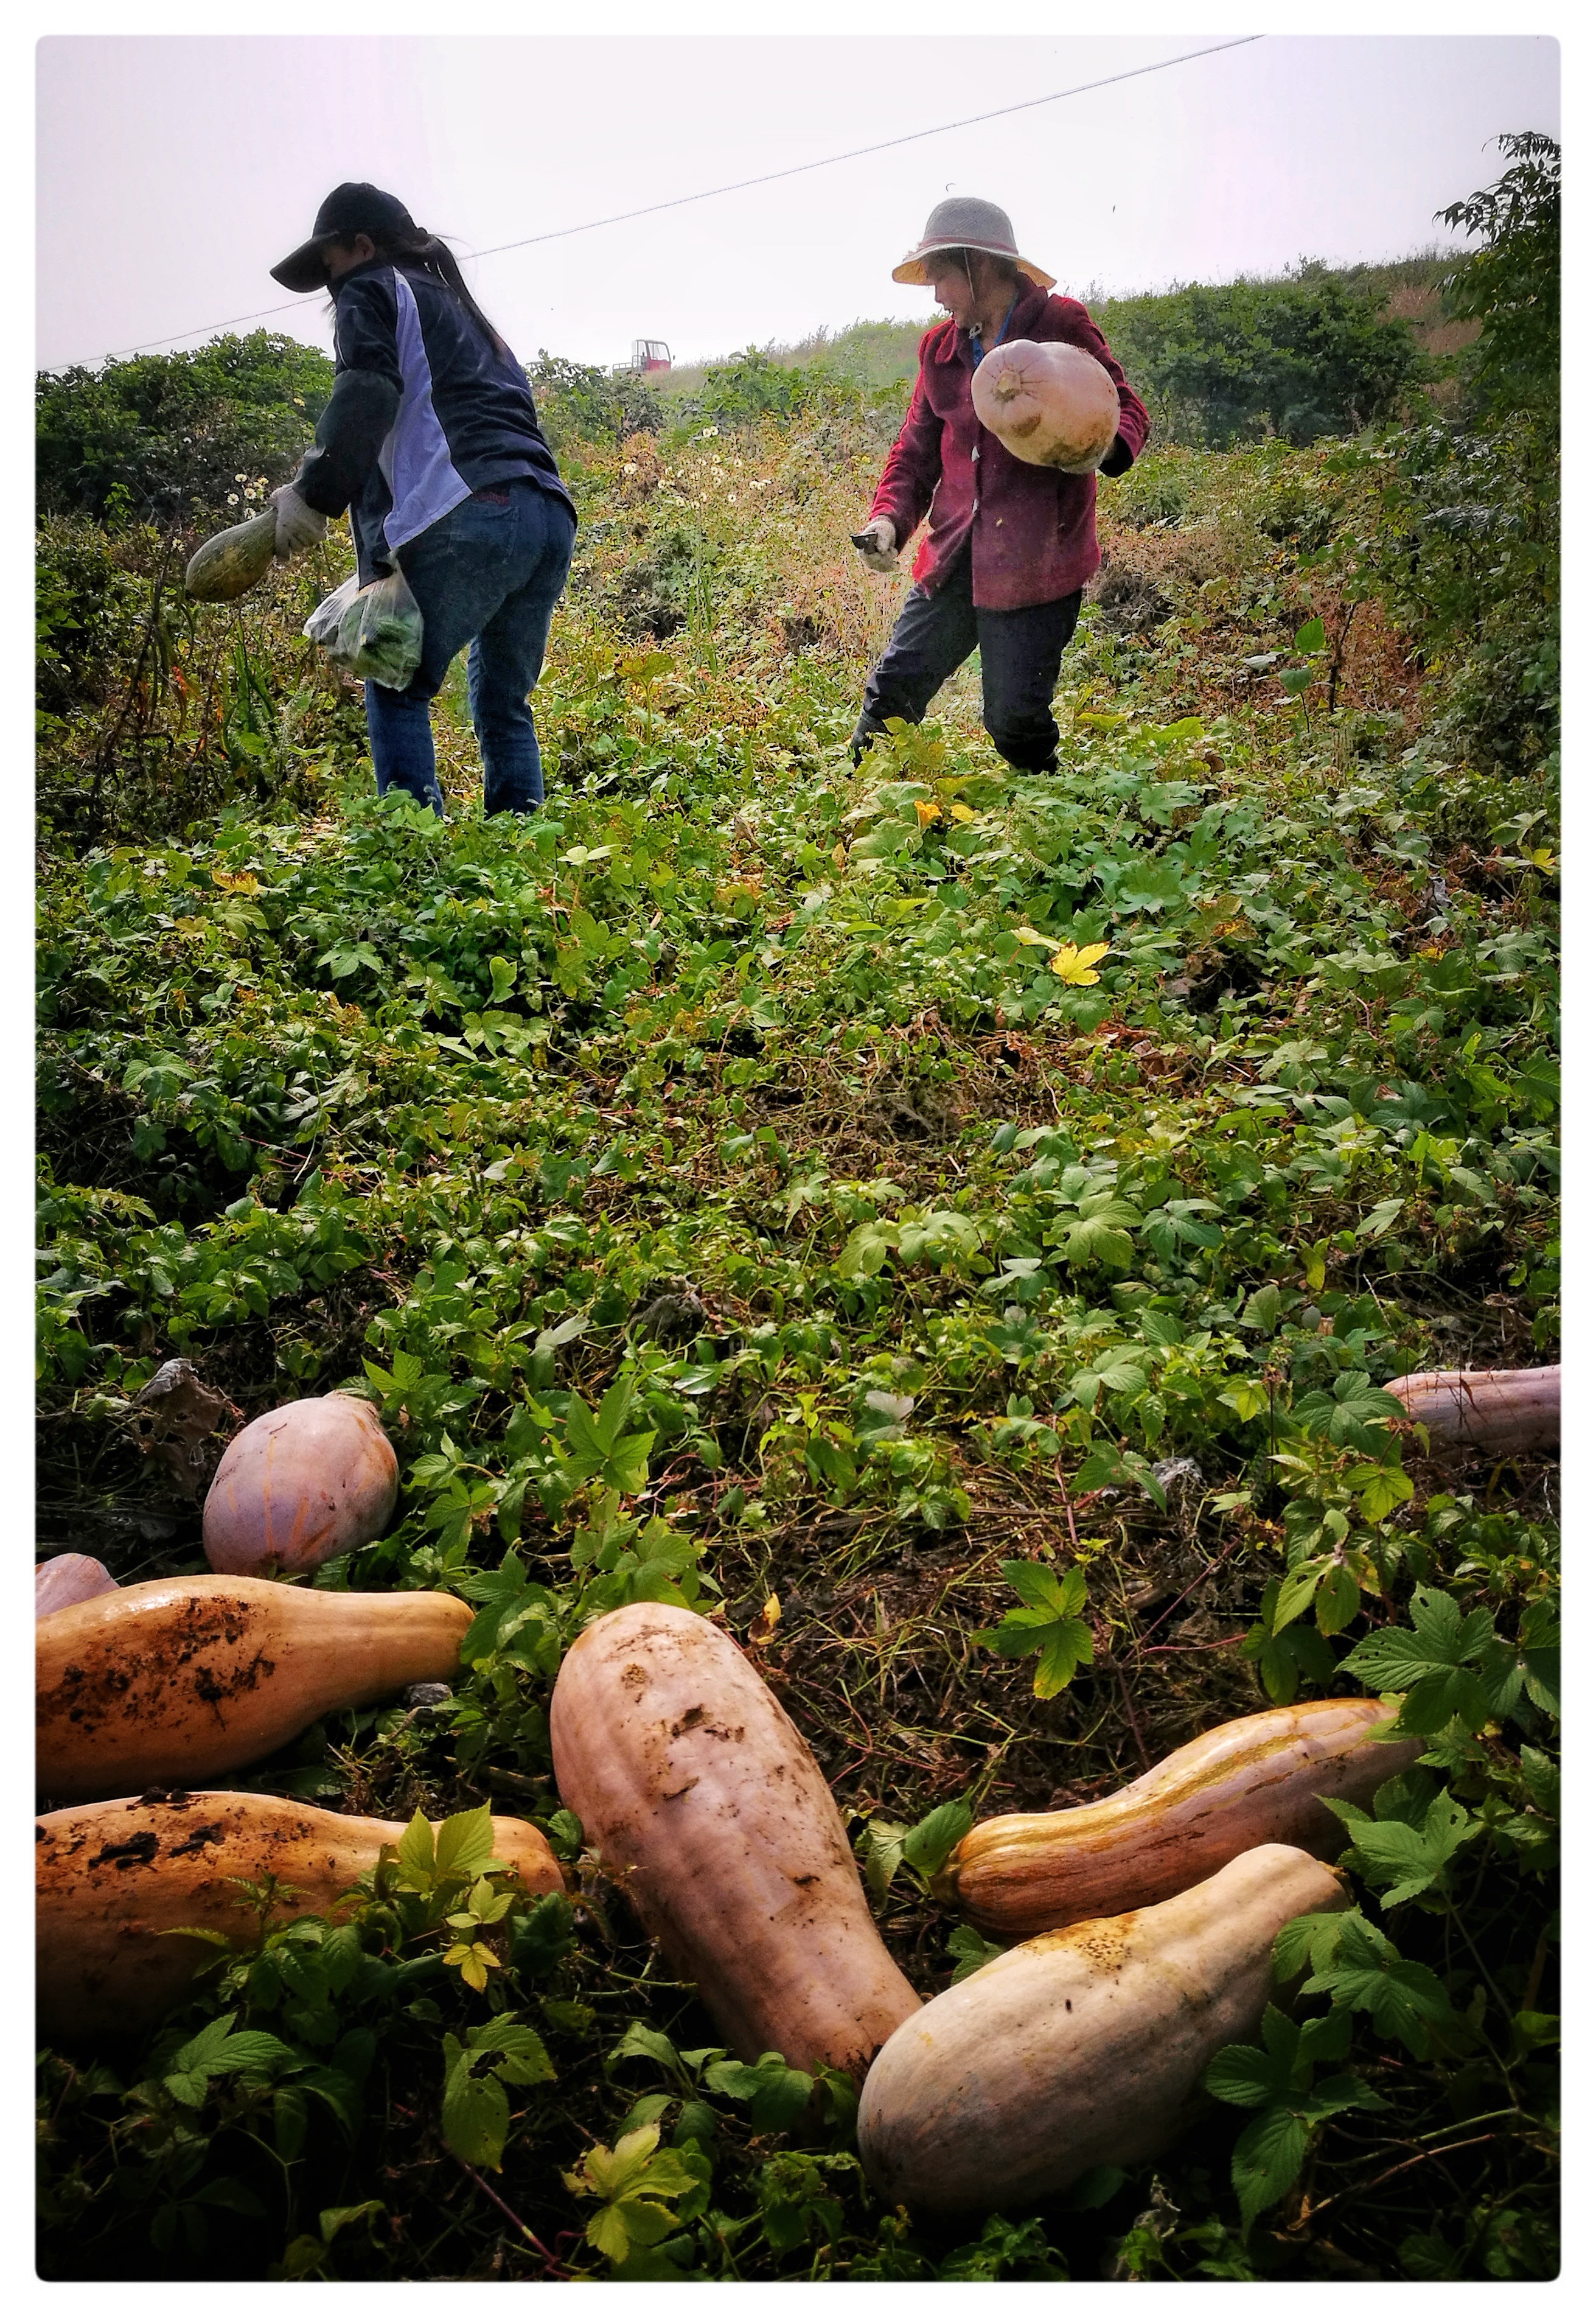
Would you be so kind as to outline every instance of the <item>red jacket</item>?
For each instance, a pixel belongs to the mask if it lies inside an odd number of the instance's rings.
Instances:
[[[976,418],[971,395],[973,363],[969,337],[950,319],[927,332],[921,344],[919,374],[905,419],[887,461],[869,514],[891,517],[902,547],[930,510],[931,524],[914,565],[913,579],[928,592],[936,589],[967,537],[971,540],[973,602],[980,609],[1008,610],[1054,601],[1083,587],[1101,561],[1095,530],[1096,474],[1067,475],[1016,460]],[[1119,434],[1130,460],[1142,449],[1150,425],[1146,413],[1083,305],[1025,283],[1009,322],[1005,340],[1065,341],[1085,347],[1106,369],[1118,388],[1120,408]]]

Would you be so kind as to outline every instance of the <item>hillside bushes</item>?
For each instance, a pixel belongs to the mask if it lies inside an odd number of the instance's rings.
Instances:
[[[1194,284],[1164,295],[1119,300],[1104,323],[1117,353],[1137,386],[1160,403],[1173,439],[1223,448],[1271,433],[1299,444],[1326,434],[1348,434],[1395,413],[1404,392],[1429,372],[1408,323],[1382,318],[1379,293],[1349,287],[1325,268],[1309,265],[1284,282],[1240,282],[1217,287]]]
[[[108,525],[239,520],[248,497],[257,504],[266,489],[291,475],[331,390],[333,365],[325,355],[285,335],[258,330],[245,337],[225,335],[195,350],[39,374],[36,389],[38,505],[42,514],[85,514]]]

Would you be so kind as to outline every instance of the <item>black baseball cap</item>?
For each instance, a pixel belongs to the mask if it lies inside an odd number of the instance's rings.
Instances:
[[[317,211],[312,236],[270,270],[272,278],[292,291],[311,291],[325,287],[325,246],[330,240],[348,244],[362,232],[376,239],[417,231],[409,212],[396,197],[368,183],[345,182],[327,196]]]

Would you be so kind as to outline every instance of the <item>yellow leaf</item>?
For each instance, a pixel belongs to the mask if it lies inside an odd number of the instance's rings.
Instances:
[[[847,854],[845,844],[839,842],[834,847],[831,857],[835,866],[840,870],[846,866]]]
[[[1549,873],[1555,872],[1556,865],[1555,855],[1551,848],[1542,847],[1535,850],[1530,856],[1532,863],[1538,869]]]
[[[1084,986],[1098,983],[1100,976],[1092,968],[1107,953],[1110,945],[1105,942],[1077,948],[1074,944],[1064,944],[1049,960],[1049,971],[1060,981],[1071,986]]]
[[[751,1629],[749,1638],[756,1645],[767,1642],[773,1635],[780,1620],[780,1609],[778,1597],[772,1592],[764,1601],[759,1616]]]
[[[955,822],[967,823],[974,821],[977,816],[971,808],[961,802],[955,802],[950,808],[950,817]]]

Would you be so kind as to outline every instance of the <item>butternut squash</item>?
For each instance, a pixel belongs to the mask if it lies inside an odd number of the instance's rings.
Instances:
[[[102,1562],[85,1555],[68,1552],[36,1564],[35,1621],[76,1602],[91,1599],[120,1588]]]
[[[1017,460],[1068,473],[1092,473],[1115,438],[1119,413],[1117,389],[1106,369],[1084,348],[1066,342],[1035,342],[1021,339],[998,345],[985,356],[974,373],[971,392],[976,417]]]
[[[1223,1725],[1182,1747],[1118,1793],[1093,1803],[1060,1812],[999,1816],[976,1825],[952,1853],[933,1886],[938,1896],[959,1906],[979,1928],[996,1938],[1022,1939],[1086,1919],[1164,1901],[1262,1844],[1284,1844],[1333,1856],[1347,1846],[1344,1829],[1318,1796],[1367,1805],[1378,1786],[1413,1765],[1423,1741],[1383,1741],[1370,1734],[1392,1716],[1374,1699],[1328,1699],[1278,1709]]]
[[[875,2062],[865,2082],[857,2125],[864,2171],[883,2201],[948,2211],[992,2210],[1059,2192],[1095,2165],[1133,2166],[1161,2152],[1202,2112],[1202,2073],[1222,2046],[1254,2034],[1271,1991],[1271,1944],[1282,1925],[1301,1913],[1340,1910],[1349,1903],[1334,1874],[1297,1848],[1271,1844],[1251,1849],[1196,1886],[1155,1906],[1049,1932],[1012,1949],[931,2000],[901,2025]]]
[[[147,2026],[181,1998],[193,1973],[215,1949],[167,1935],[186,1927],[218,1930],[240,1947],[252,1943],[258,1919],[237,1904],[243,1895],[230,1877],[257,1882],[272,1874],[293,1896],[275,1921],[303,1913],[329,1914],[361,1874],[375,1865],[383,1843],[398,1844],[404,1826],[370,1818],[345,1816],[265,1794],[179,1792],[154,1800],[117,1800],[52,1812],[36,1822],[37,1988],[41,2028],[47,2035],[69,2040]],[[561,1870],[539,1829],[513,1818],[494,1818],[495,1856],[517,1874],[530,1895],[563,1889]]]
[[[590,1624],[566,1658],[551,1696],[550,1733],[558,1792],[675,1972],[694,1982],[728,2045],[749,2062],[773,2049],[799,2069],[827,2065],[861,2077],[876,2050],[921,2000],[888,1955],[875,1928],[835,1803],[816,1761],[767,1686],[725,1633],[691,1611],[641,1603],[616,1610]]]
[[[1420,1372],[1391,1382],[1383,1388],[1403,1403],[1411,1417],[1425,1424],[1433,1445],[1467,1445],[1493,1454],[1556,1454],[1560,1445],[1560,1364],[1528,1369]]]
[[[415,1681],[449,1679],[459,1668],[459,1644],[473,1616],[467,1604],[441,1593],[322,1593],[251,1579],[213,1576],[151,1581],[60,1610],[36,1626],[36,1778],[41,1793],[60,1801],[87,1799],[165,1782],[208,1779],[261,1759],[333,1709],[370,1704]]]
[[[276,523],[275,509],[269,508],[263,513],[215,534],[201,545],[187,565],[184,577],[185,592],[192,598],[204,601],[231,601],[245,593],[263,577],[273,560]]]
[[[398,1488],[397,1462],[374,1409],[362,1398],[337,1392],[288,1403],[252,1421],[227,1446],[208,1493],[202,1516],[205,1555],[215,1571],[231,1575],[299,1574],[381,1535],[393,1512]]]

